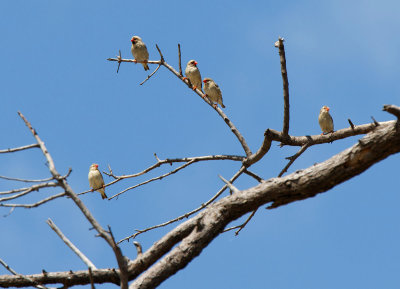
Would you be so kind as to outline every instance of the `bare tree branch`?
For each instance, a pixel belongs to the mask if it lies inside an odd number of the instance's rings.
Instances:
[[[384,111],[386,111],[392,114],[398,118],[399,120],[400,118],[400,107],[393,105],[384,105],[383,110]]]
[[[301,148],[296,154],[290,157],[287,158],[285,158],[289,160],[288,164],[285,166],[279,174],[278,177],[281,177],[293,163],[302,153],[304,153],[309,146],[310,145],[306,144],[301,147]]]
[[[57,183],[51,182],[47,182],[49,183],[44,183],[31,186],[32,187],[27,187],[16,189],[11,190],[2,192],[0,192],[0,195],[4,195],[11,194],[19,192],[23,192],[24,193],[13,195],[15,196],[0,198],[0,202],[9,200],[17,198],[27,194],[33,191],[37,191],[42,188],[51,187],[57,187],[58,185]]]
[[[95,270],[97,269],[95,265],[75,246],[62,232],[54,223],[50,218],[49,218],[46,222],[62,240],[84,263],[91,269]]]
[[[283,125],[282,133],[283,137],[287,137],[288,136],[289,128],[289,85],[286,66],[286,59],[285,54],[284,43],[283,45],[284,39],[280,37],[279,37],[278,41],[275,44],[276,47],[278,47],[279,51],[281,67],[281,71],[283,83],[284,108],[284,112]]]
[[[3,149],[5,150],[0,150],[0,153],[10,153],[19,151],[38,147],[40,146],[37,144],[32,144],[30,145],[23,146],[21,147],[13,148]]]
[[[35,284],[30,286],[32,286],[39,289],[47,289],[47,287],[43,286],[38,284],[28,277],[27,277],[23,275],[19,274],[14,270],[6,263],[1,259],[0,260],[0,264],[2,265],[10,272],[14,275],[26,280]]]
[[[309,198],[326,191],[339,184],[361,173],[376,163],[392,154],[400,152],[400,134],[395,121],[391,121],[377,127],[353,146],[323,162],[280,178],[273,178],[263,182],[256,186],[224,198],[210,205],[196,216],[181,224],[170,232],[157,242],[138,258],[128,264],[129,281],[141,275],[131,284],[130,288],[154,288],[170,276],[183,268],[205,248],[216,236],[222,232],[227,224],[264,204],[272,203],[270,209],[292,202]],[[32,281],[44,284],[62,283],[66,281],[68,285],[77,284],[89,284],[90,281],[87,270],[74,273],[66,272],[29,275]],[[95,270],[93,274],[93,280],[97,283],[109,282],[118,284],[119,278],[110,270]],[[19,287],[32,285],[32,282],[13,276],[0,276],[0,286],[6,287],[11,286]]]
[[[180,45],[178,42],[178,50],[179,66],[179,72],[180,76],[184,77],[183,76],[181,62],[181,52]]]
[[[188,165],[198,162],[202,161],[217,160],[223,160],[242,161],[246,158],[242,156],[230,155],[215,155],[194,157],[178,158],[173,158],[169,159],[161,160],[155,155],[157,160],[157,162],[144,170],[138,173],[127,175],[122,175],[118,176],[114,174],[109,166],[110,173],[102,172],[108,176],[115,178],[113,179],[115,180],[107,184],[106,183],[104,187],[110,186],[124,179],[133,178],[143,175],[165,164],[182,163],[180,162],[191,163]],[[153,178],[135,186],[128,188],[129,189],[133,189],[135,188],[153,181],[157,179],[161,179],[167,176],[176,172],[165,174],[157,178]],[[93,191],[92,190],[88,190],[77,194],[80,195],[85,194]],[[118,195],[114,195],[111,199]]]
[[[148,76],[145,80],[140,83],[140,85],[142,85],[149,79],[157,72],[161,65],[160,63],[155,70],[149,75]]]
[[[258,182],[262,182],[263,180],[261,177],[252,172],[247,169],[243,172],[246,174],[252,177],[258,181]]]
[[[103,239],[108,243],[113,250],[117,260],[120,269],[121,289],[127,289],[127,266],[126,261],[120,249],[115,242],[111,234],[106,232],[92,215],[88,209],[73,191],[67,182],[57,171],[55,167],[54,162],[44,143],[40,138],[29,122],[27,120],[22,114],[23,113],[18,112],[19,115],[25,123],[33,135],[39,145],[42,152],[46,158],[48,163],[49,170],[53,177],[53,178],[57,180],[60,186],[64,189],[66,194],[72,199],[87,219],[92,225]]]
[[[241,134],[236,127],[226,115],[218,106],[214,107],[212,102],[202,93],[200,89],[196,89],[195,92],[197,94],[217,112],[223,119],[237,138],[242,146],[247,156],[251,156],[251,151],[244,138]],[[160,49],[157,44],[156,47],[160,55],[161,59],[160,61],[148,61],[145,63],[156,64],[161,64],[169,70],[190,88],[190,85],[188,81],[183,79],[183,75],[177,71],[171,66],[167,63],[165,61]],[[136,61],[129,59],[108,58],[107,60],[111,61],[124,62],[132,62],[136,63]],[[141,63],[144,61],[137,61],[137,63]]]
[[[118,242],[118,244],[122,242],[130,239],[134,239],[138,235],[157,228],[163,227],[181,220],[190,216],[200,211],[205,208],[217,199],[228,187],[227,185],[224,185],[212,198],[202,205],[194,210],[169,221],[141,230],[136,230],[137,232],[129,236],[122,239]],[[231,178],[229,182],[232,183],[244,172],[245,168],[241,167],[239,171]]]
[[[154,288],[170,276],[186,266],[192,259],[199,255],[204,248],[218,235],[229,222],[258,207],[262,204],[271,203],[270,209],[292,202],[312,197],[329,189],[361,173],[374,164],[392,154],[400,152],[400,131],[395,129],[394,121],[384,128],[381,127],[362,138],[362,145],[358,143],[352,147],[336,155],[324,162],[311,167],[302,171],[296,172],[282,178],[275,178],[262,183],[257,186],[226,197],[215,203],[195,217],[184,223],[198,224],[195,229],[172,250],[149,269],[143,273],[130,285],[130,289],[141,288],[139,289]]]
[[[58,194],[50,196],[35,203],[29,204],[8,204],[0,203],[0,207],[10,207],[15,208],[19,207],[24,208],[28,208],[28,209],[37,207],[43,204],[58,198],[61,197],[65,196],[67,194],[64,192]]]
[[[352,129],[354,130],[355,127],[351,120],[352,119],[348,119],[348,121]]]

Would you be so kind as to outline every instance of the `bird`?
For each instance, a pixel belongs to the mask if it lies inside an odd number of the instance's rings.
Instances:
[[[192,86],[193,90],[197,90],[195,89],[198,88],[201,90],[202,90],[202,86],[201,75],[199,70],[197,66],[197,62],[194,60],[190,60],[187,64],[185,71],[185,75],[184,79],[189,79]]]
[[[135,61],[143,61],[147,62],[149,58],[149,54],[147,48],[145,44],[139,36],[133,36],[131,39],[132,46],[131,47],[131,51]],[[148,67],[147,63],[142,63],[143,67],[144,67],[145,71],[149,70],[149,65]]]
[[[104,181],[101,173],[98,169],[98,164],[93,163],[90,167],[88,176],[89,184],[93,191],[95,190],[101,193],[102,199],[106,199],[107,197],[106,193],[105,195]]]
[[[322,132],[322,134],[326,134],[330,133],[334,131],[334,127],[333,120],[329,112],[330,108],[327,106],[323,106],[320,111],[318,119]]]
[[[225,107],[223,103],[222,94],[220,89],[218,85],[210,78],[204,78],[203,82],[204,84],[204,91],[206,95],[213,103],[217,103],[221,105],[222,108],[226,108]],[[214,104],[216,109],[217,104]]]

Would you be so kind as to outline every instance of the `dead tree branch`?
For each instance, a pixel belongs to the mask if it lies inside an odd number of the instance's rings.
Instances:
[[[289,127],[289,85],[287,72],[286,65],[286,61],[284,45],[284,39],[280,37],[279,38],[278,40],[275,44],[276,47],[278,47],[279,51],[281,67],[281,71],[283,83],[284,108],[284,112],[283,125],[282,133],[283,137],[288,137]]]
[[[31,132],[39,145],[42,152],[47,160],[49,170],[53,177],[58,182],[59,186],[65,190],[65,194],[71,198],[81,211],[86,218],[96,230],[99,234],[110,246],[113,250],[119,266],[120,270],[119,274],[121,282],[121,289],[128,289],[127,278],[127,266],[126,261],[120,249],[116,244],[111,234],[107,233],[101,226],[83,203],[73,191],[67,182],[65,178],[60,175],[56,169],[54,162],[51,156],[44,143],[28,121],[22,114],[23,113],[18,112],[19,115]]]
[[[54,223],[50,218],[46,221],[46,222],[50,227],[62,240],[84,263],[91,269],[95,270],[97,269],[95,265],[75,246],[62,232]]]
[[[38,147],[40,146],[37,144],[32,144],[30,145],[23,146],[21,147],[13,148],[3,149],[5,150],[0,150],[0,153],[10,153],[19,151]]]
[[[200,89],[196,89],[195,92],[197,94],[221,116],[225,123],[229,126],[231,130],[239,141],[247,156],[251,156],[251,151],[244,138],[233,123],[227,116],[218,106],[214,107],[212,102],[202,93]],[[167,63],[166,63],[161,51],[157,44],[156,47],[160,55],[161,60],[157,61],[148,61],[145,63],[151,64],[155,64],[162,65],[165,67],[183,82],[190,88],[189,80],[184,80],[182,73],[180,73]],[[140,61],[136,61],[132,59],[128,59],[108,58],[108,61],[126,62],[141,63]]]
[[[128,269],[129,280],[137,279],[131,283],[130,288],[154,288],[166,279],[184,267],[194,258],[217,236],[222,232],[227,224],[265,204],[271,204],[268,208],[275,208],[296,201],[306,199],[327,191],[333,187],[361,173],[374,164],[393,154],[400,152],[400,131],[397,127],[396,121],[389,121],[377,127],[351,147],[323,162],[280,178],[274,178],[264,181],[256,186],[225,197],[218,201],[211,204],[200,213],[173,229],[152,246],[137,259],[129,262]],[[50,273],[33,275],[28,275],[32,282],[17,276],[0,276],[0,287],[17,287],[32,286],[36,282],[41,284],[68,283],[67,285],[90,284],[90,280],[87,270],[73,273],[69,272]],[[93,282],[100,283],[107,282],[119,284],[119,279],[112,270],[93,270]]]

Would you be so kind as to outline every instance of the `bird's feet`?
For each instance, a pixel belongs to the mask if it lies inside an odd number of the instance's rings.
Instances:
[[[213,107],[216,109],[217,108],[217,104],[213,104]]]
[[[182,77],[183,82],[184,81],[188,79],[187,77]]]
[[[207,94],[203,94],[202,97],[204,99],[206,98],[204,97],[208,97]]]
[[[135,59],[132,61],[135,63],[137,63],[137,60]]]
[[[197,88],[197,86],[194,86],[192,88],[195,92]]]
[[[92,187],[91,192],[94,192],[94,189]]]

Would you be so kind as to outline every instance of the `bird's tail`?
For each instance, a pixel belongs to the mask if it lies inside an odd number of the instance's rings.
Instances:
[[[100,189],[99,191],[101,194],[102,199],[107,199],[108,198],[106,194],[105,195],[105,190],[104,189]]]
[[[148,67],[147,63],[142,63],[143,67],[144,67],[145,71],[149,70],[149,65]]]

